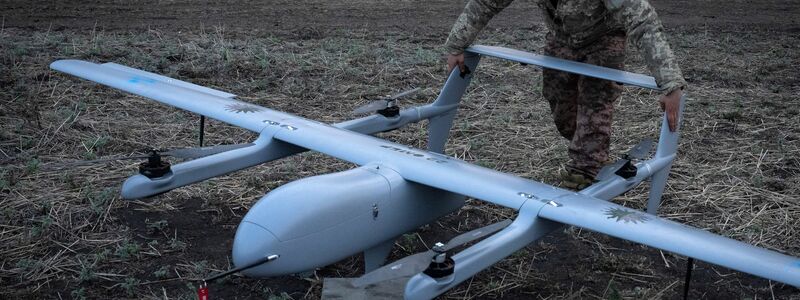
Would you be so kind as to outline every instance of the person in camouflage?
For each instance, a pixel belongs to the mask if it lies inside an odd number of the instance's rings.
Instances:
[[[543,11],[548,31],[544,51],[546,55],[617,69],[624,69],[626,40],[630,40],[641,50],[650,71],[658,84],[666,93],[660,98],[661,108],[665,110],[670,130],[675,130],[682,91],[686,84],[664,34],[662,25],[653,7],[645,0],[535,0]],[[570,161],[562,172],[562,185],[569,188],[581,189],[591,184],[598,171],[609,158],[608,154],[614,101],[621,95],[622,87],[614,82],[543,68],[543,97],[548,101],[558,132],[570,141],[569,152]],[[464,59],[463,52],[473,41],[490,19],[510,4],[514,0],[470,0],[454,25],[446,42],[448,70],[458,67],[464,70]]]

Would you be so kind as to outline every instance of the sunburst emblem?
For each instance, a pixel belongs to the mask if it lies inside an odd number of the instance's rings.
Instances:
[[[626,223],[632,223],[636,224],[639,223],[643,223],[649,220],[650,218],[641,213],[629,210],[617,208],[610,207],[605,210],[605,215],[607,215],[609,219],[616,219],[615,222],[623,221]]]
[[[252,113],[257,112],[262,110],[262,108],[256,106],[240,103],[234,103],[232,104],[226,105],[225,110],[230,112],[241,113]]]

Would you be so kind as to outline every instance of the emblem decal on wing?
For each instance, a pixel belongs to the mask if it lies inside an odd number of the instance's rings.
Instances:
[[[635,224],[640,223],[644,223],[650,219],[642,213],[630,210],[610,207],[606,209],[604,214],[608,216],[607,220],[608,219],[615,219],[616,222],[624,221],[626,223],[633,223]]]
[[[232,103],[234,104],[230,104],[226,105],[225,110],[230,112],[239,113],[251,113],[261,111],[262,109],[261,107],[240,103]]]

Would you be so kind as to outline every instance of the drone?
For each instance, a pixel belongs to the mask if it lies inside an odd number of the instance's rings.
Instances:
[[[137,174],[130,177],[122,184],[121,195],[123,199],[139,199],[309,150],[359,165],[351,170],[299,179],[271,191],[252,206],[238,226],[231,251],[234,268],[214,278],[237,272],[249,277],[264,278],[308,272],[363,252],[366,274],[348,282],[353,288],[366,288],[399,278],[408,277],[402,294],[405,299],[432,299],[540,238],[564,226],[576,226],[794,286],[800,288],[800,259],[711,233],[656,216],[671,167],[676,155],[680,130],[670,131],[664,116],[654,155],[650,155],[653,143],[645,139],[618,161],[602,169],[595,184],[576,192],[479,166],[442,154],[461,101],[482,57],[496,58],[598,78],[647,89],[660,90],[653,77],[501,47],[477,45],[465,50],[465,70],[453,69],[434,103],[400,110],[395,101],[413,90],[368,104],[355,112],[369,115],[331,125],[237,100],[236,95],[113,63],[100,64],[77,60],[53,61],[50,68],[249,130],[259,134],[253,143],[207,147],[182,151],[151,152]],[[430,250],[385,263],[396,238],[461,208],[469,197],[519,211],[517,217],[463,233],[444,243],[437,243]],[[428,149],[420,149],[388,141],[373,135],[427,119]],[[647,180],[651,181],[646,211],[638,211],[609,201]],[[192,159],[172,165],[159,158],[168,155]],[[460,252],[454,250],[474,242]],[[682,119],[683,97],[679,115]]]

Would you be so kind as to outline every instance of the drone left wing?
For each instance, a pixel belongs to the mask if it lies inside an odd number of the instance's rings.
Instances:
[[[112,63],[99,64],[77,60],[60,60],[50,64],[51,68],[66,73],[115,88],[219,120],[240,127],[253,131],[259,132],[266,126],[263,120],[271,118],[280,118],[279,114],[263,107],[239,101],[234,99],[235,95],[156,74]]]

